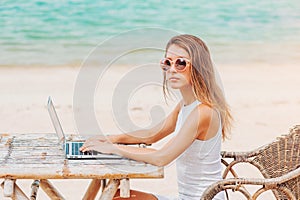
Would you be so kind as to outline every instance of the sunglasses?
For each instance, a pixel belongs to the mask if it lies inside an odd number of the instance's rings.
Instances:
[[[177,58],[176,60],[172,61],[172,60],[167,58],[163,58],[160,62],[160,65],[163,71],[165,71],[165,72],[169,70],[172,66],[174,63],[174,66],[176,70],[176,71],[181,72],[185,71],[188,66],[190,65],[190,61],[188,59],[184,58]]]

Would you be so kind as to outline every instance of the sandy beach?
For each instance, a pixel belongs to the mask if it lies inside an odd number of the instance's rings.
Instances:
[[[0,140],[1,135],[35,133],[56,134],[47,110],[47,100],[51,95],[65,133],[70,134],[90,135],[94,133],[117,134],[155,125],[171,111],[179,100],[179,94],[174,92],[174,98],[165,102],[161,85],[163,78],[158,62],[165,55],[165,46],[172,36],[182,34],[190,34],[201,38],[209,46],[210,55],[221,78],[221,82],[234,119],[233,127],[227,141],[222,142],[222,150],[231,151],[247,151],[256,149],[275,140],[278,136],[288,133],[289,129],[300,122],[300,37],[300,4],[297,0],[285,1],[241,1],[234,0],[222,1],[151,1],[50,1],[30,0],[9,1],[3,0],[0,4]],[[164,179],[138,180],[130,180],[131,189],[174,196],[178,193],[175,163],[172,163],[165,167]],[[53,180],[54,184],[67,200],[76,200],[82,198],[90,180]],[[258,171],[247,165],[240,165],[235,168],[241,177],[261,177]],[[30,186],[33,180],[18,180],[18,184],[28,196],[31,191]],[[169,136],[156,144],[152,144],[152,148],[160,148],[173,136]],[[270,200],[275,199],[270,191],[262,195],[259,199]],[[46,200],[50,198],[40,189],[38,193],[38,200]],[[233,193],[230,199],[235,200],[245,199],[238,193]],[[0,186],[0,199],[3,199],[3,190]],[[258,188],[249,187],[251,192]]]
[[[300,71],[299,66],[293,63],[278,65],[273,65],[266,63],[253,63],[244,65],[217,65],[221,77],[228,101],[231,106],[235,121],[230,140],[223,142],[223,150],[238,151],[244,151],[251,150],[272,141],[278,136],[287,132],[290,127],[300,123],[300,94],[299,89],[300,81],[299,77]],[[24,133],[50,133],[54,132],[46,107],[47,98],[51,95],[54,99],[62,123],[66,133],[77,133],[73,110],[73,100],[74,88],[80,68],[79,66],[35,67],[0,67],[0,122],[0,132],[13,134]],[[133,100],[129,109],[132,121],[146,125],[149,124],[149,109],[154,104],[163,105],[162,91],[150,88],[148,93],[146,89]],[[158,193],[171,195],[177,193],[175,165],[171,164],[165,168],[165,178],[157,180],[131,180],[131,188]],[[96,106],[96,114],[101,124],[105,124],[105,131],[116,134],[120,132],[114,123],[113,117],[102,117],[111,115],[111,108],[104,105],[109,104],[109,100]],[[56,181],[59,190],[63,187],[65,199],[79,199],[80,194],[87,186],[88,180],[72,181],[72,187],[68,185],[69,181]],[[109,72],[110,81],[118,81],[119,72],[127,69],[123,67],[122,70],[113,70]],[[25,184],[29,181],[18,181],[28,195],[31,188]],[[102,94],[111,96],[109,84],[102,90]],[[241,169],[241,174],[249,176],[254,172]],[[47,199],[44,193],[40,191],[38,199]],[[167,112],[171,110],[173,103],[164,107]],[[154,146],[159,148],[160,144]]]

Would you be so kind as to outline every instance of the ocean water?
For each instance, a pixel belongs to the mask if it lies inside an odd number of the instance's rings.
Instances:
[[[189,1],[153,0],[136,1],[82,0],[0,0],[0,65],[69,65],[81,63],[98,44],[108,39],[128,31],[153,27],[162,31],[166,29],[176,32],[193,34],[205,40],[210,48],[214,58],[219,62],[231,63],[252,62],[281,62],[287,60],[296,62],[299,58],[300,42],[300,0],[294,0],[246,0],[218,0],[214,1],[194,0]],[[141,38],[146,36],[155,42],[164,39],[163,43],[167,43],[166,39],[158,35],[152,36],[145,31],[142,35],[138,34],[132,38]],[[118,47],[117,43],[105,48],[104,53],[114,55]],[[129,43],[133,40],[124,41]]]

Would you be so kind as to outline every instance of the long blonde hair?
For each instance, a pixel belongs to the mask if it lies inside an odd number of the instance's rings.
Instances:
[[[227,136],[231,128],[232,117],[229,106],[227,103],[223,93],[221,89],[216,82],[215,73],[209,50],[205,43],[197,37],[190,35],[185,34],[183,35],[179,35],[171,38],[166,47],[166,53],[171,45],[176,45],[185,50],[189,55],[192,67],[191,68],[191,82],[194,94],[198,100],[207,105],[218,110],[220,113],[222,125],[222,135],[224,140]],[[164,73],[164,78],[163,89],[165,97],[169,94],[166,77],[166,73]]]

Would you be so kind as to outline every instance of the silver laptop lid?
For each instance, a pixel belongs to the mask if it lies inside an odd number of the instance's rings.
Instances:
[[[65,136],[61,125],[53,104],[51,97],[49,96],[48,100],[48,104],[47,105],[49,114],[54,127],[56,132],[59,139],[59,142],[65,142]]]

